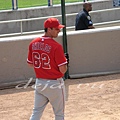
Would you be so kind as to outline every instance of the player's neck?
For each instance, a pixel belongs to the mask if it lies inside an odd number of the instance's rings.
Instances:
[[[48,37],[53,38],[53,36],[49,35],[51,34],[46,33],[45,32],[44,37]]]

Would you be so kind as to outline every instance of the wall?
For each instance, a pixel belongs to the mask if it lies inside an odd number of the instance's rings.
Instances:
[[[87,74],[90,75],[101,73],[111,73],[115,72],[115,73],[120,71],[120,57],[119,53],[120,49],[120,26],[116,27],[110,27],[102,29],[102,28],[88,30],[80,31],[75,31],[67,32],[68,51],[70,56],[69,73],[71,78],[78,77],[82,76]],[[34,73],[31,67],[30,69],[26,63],[28,46],[31,40],[39,36],[37,35],[33,35],[35,36],[30,36],[2,38],[0,40],[0,67],[1,65],[0,74],[0,81],[1,85],[5,84],[6,83],[16,82],[28,80],[28,78],[35,77]],[[57,39],[56,37],[57,41],[62,44],[62,32]]]
[[[120,14],[119,16],[120,10],[120,8],[114,8],[110,9],[106,9],[102,10],[91,11],[90,14],[92,18],[92,20],[94,24],[97,23],[106,22],[111,21],[120,20]],[[42,30],[44,29],[43,26],[44,21],[48,18],[48,16],[46,17],[41,17],[40,20],[31,21],[25,22],[23,22],[23,32],[27,32],[34,31]],[[14,32],[16,33],[19,32],[19,34],[21,29],[20,26],[20,22],[17,22],[13,23],[8,23],[0,24],[0,33],[2,34]],[[66,26],[68,27],[73,26],[75,25],[75,21],[76,15],[78,13],[73,13],[71,14],[66,14]],[[61,15],[55,15],[57,16],[53,16],[59,19],[62,24]]]
[[[44,20],[48,18],[48,16],[52,16],[57,17],[61,22],[61,6],[59,5],[55,5],[57,6],[49,7],[39,7],[28,9],[22,9],[15,11],[6,11],[2,12],[1,10],[0,15],[1,16],[0,19],[1,21],[8,20],[26,19],[31,18],[35,18],[39,17],[42,19],[40,20],[39,20],[23,22],[23,32],[34,31],[38,30],[42,30],[43,28],[43,24]],[[83,3],[79,2],[79,3],[66,4],[66,12],[67,16],[66,20],[67,26],[73,26],[75,23],[75,19],[77,12],[79,12],[83,7],[82,8]],[[20,22],[16,22],[12,23],[4,23],[0,24],[0,34],[18,33],[20,33],[21,27]],[[93,7],[93,11],[91,12],[98,10],[112,8],[112,1],[110,0],[104,0],[102,1],[92,1]],[[102,19],[103,20],[107,18],[103,18],[105,16],[102,16],[103,12],[101,13],[96,12],[93,17],[95,17],[96,18],[92,20],[95,22],[103,22],[100,20]],[[107,14],[111,14],[108,12],[104,13]],[[113,16],[114,19],[117,19],[115,18],[117,17]],[[107,20],[108,21],[110,16],[109,16]],[[100,17],[101,17],[101,19],[99,19]],[[114,12],[113,14],[115,15]],[[98,16],[99,14],[100,16]]]
[[[70,66],[69,70],[70,74],[71,77],[92,75],[97,74],[109,73],[120,72],[120,57],[119,53],[120,49],[120,26],[115,27],[99,28],[92,30],[94,29],[89,30],[73,32],[74,31],[68,32],[68,49],[70,56]]]

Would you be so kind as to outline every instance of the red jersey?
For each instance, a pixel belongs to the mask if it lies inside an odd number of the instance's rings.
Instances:
[[[59,66],[66,64],[67,64],[67,61],[64,55],[63,49],[61,44],[60,44],[53,39],[49,37],[43,37],[45,36],[34,39],[31,43],[30,42],[28,55],[27,61],[29,64],[33,64],[36,76],[36,78],[51,79],[56,79],[62,77],[63,77],[63,75],[59,70]]]

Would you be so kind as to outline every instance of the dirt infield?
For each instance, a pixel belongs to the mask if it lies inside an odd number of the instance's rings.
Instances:
[[[96,77],[77,79],[66,80],[65,82],[66,88],[66,103],[65,116],[65,120],[120,120],[120,74],[115,74],[117,75],[112,75]],[[19,90],[15,88],[13,89],[0,90],[0,120],[29,120],[32,111],[34,99],[34,90],[33,90],[30,85],[28,88],[24,89],[23,88],[19,89]],[[48,104],[44,112],[41,120],[54,120],[54,117],[51,105],[49,104]]]

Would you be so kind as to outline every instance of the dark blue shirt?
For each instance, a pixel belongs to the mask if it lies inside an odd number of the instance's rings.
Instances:
[[[88,26],[92,26],[93,24],[91,18],[91,17],[88,12],[84,9],[83,10],[79,12],[76,16],[75,26],[75,30],[82,30],[89,29]]]

